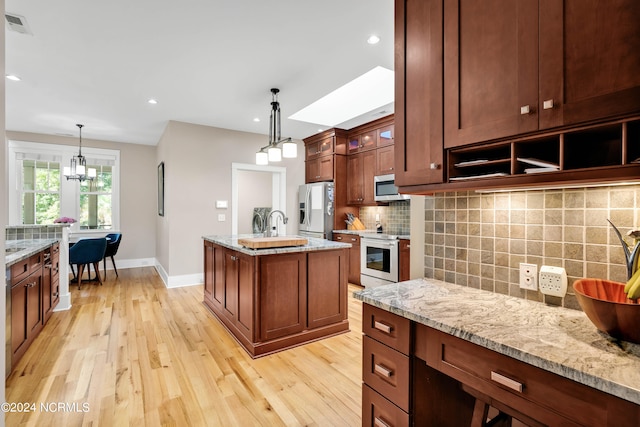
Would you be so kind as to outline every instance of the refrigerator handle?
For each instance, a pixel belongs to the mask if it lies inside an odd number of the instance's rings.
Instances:
[[[307,187],[306,191],[305,200],[305,223],[308,227],[310,224],[310,218],[311,210],[309,205],[310,203],[310,199],[311,187]]]

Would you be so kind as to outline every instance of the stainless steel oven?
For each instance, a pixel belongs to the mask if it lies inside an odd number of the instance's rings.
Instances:
[[[366,287],[373,287],[398,282],[399,276],[399,257],[397,236],[384,234],[363,234],[361,237],[361,284]]]

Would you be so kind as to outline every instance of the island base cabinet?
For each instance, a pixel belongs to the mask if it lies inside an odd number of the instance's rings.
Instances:
[[[348,331],[347,308],[347,249],[336,249],[320,251],[249,255],[205,240],[204,250],[205,272],[204,303],[253,358],[258,357],[309,342]]]
[[[308,253],[308,328],[316,328],[343,321],[347,319],[347,277],[349,256],[347,251],[333,251],[329,252]]]
[[[260,303],[261,309],[260,318],[261,330],[260,335],[261,341],[267,341],[301,332],[305,329],[306,311],[305,306],[307,298],[306,291],[306,254],[295,254],[291,255],[280,255],[269,257],[260,257]]]

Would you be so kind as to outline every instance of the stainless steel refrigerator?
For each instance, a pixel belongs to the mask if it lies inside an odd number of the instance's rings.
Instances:
[[[330,182],[318,182],[299,186],[299,234],[303,236],[315,237],[327,239],[332,239],[332,234],[334,219],[334,184]]]

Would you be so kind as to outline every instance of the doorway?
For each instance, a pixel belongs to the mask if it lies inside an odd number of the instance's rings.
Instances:
[[[232,163],[232,199],[231,203],[232,211],[232,235],[252,233],[252,223],[253,207],[269,207],[274,210],[278,209],[284,211],[286,207],[286,167],[262,166],[250,164]],[[286,226],[278,221],[278,234],[287,234]]]

